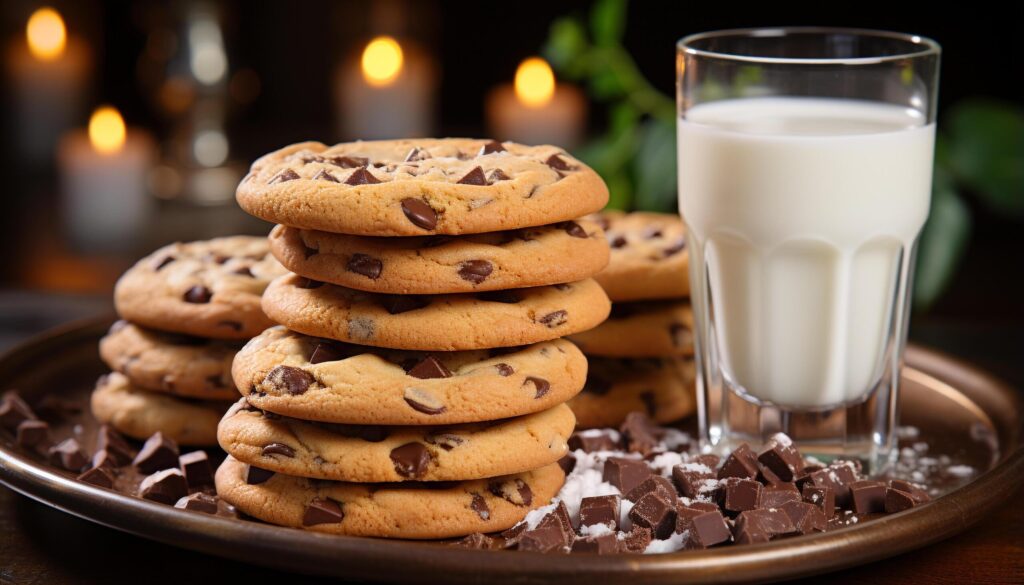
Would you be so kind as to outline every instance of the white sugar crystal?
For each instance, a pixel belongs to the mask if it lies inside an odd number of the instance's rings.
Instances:
[[[606,435],[614,442],[620,442],[620,434],[617,430],[611,429],[589,429],[587,430],[578,431],[576,434],[581,437],[586,438],[598,438]]]
[[[662,439],[662,445],[669,450],[677,450],[681,447],[690,445],[692,441],[691,437],[686,433],[673,428],[667,428]]]
[[[964,478],[972,476],[975,472],[973,467],[965,465],[953,465],[946,468],[945,472],[952,477]]]
[[[773,441],[779,445],[784,447],[788,447],[792,446],[792,441],[790,437],[784,433],[779,432],[775,434],[771,437],[769,441]]]
[[[670,451],[658,455],[652,460],[649,463],[652,468],[661,475],[666,476],[671,476],[672,468],[676,465],[684,464],[684,456]]]
[[[673,533],[668,539],[660,540],[652,540],[644,551],[644,554],[648,554],[672,552],[682,549],[688,536],[688,530],[681,533]]]
[[[581,538],[589,536],[593,536],[595,537],[616,532],[607,525],[603,523],[599,523],[593,525],[581,526],[579,532]]]
[[[920,432],[918,428],[913,426],[901,426],[897,428],[897,436],[901,439],[911,439],[915,438],[919,436]]]

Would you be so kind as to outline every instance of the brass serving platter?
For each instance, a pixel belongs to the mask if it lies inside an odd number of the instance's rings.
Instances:
[[[916,426],[935,451],[950,454],[957,461],[986,471],[970,482],[921,507],[835,531],[754,545],[654,555],[546,555],[519,552],[467,550],[443,544],[333,536],[182,511],[85,484],[18,449],[6,435],[0,436],[0,482],[25,495],[81,518],[171,545],[291,571],[361,580],[412,583],[627,583],[631,585],[708,582],[729,583],[779,580],[823,573],[886,558],[944,539],[964,530],[1015,492],[1024,481],[1023,404],[1012,389],[977,369],[930,350],[910,346],[903,383],[902,424]],[[103,367],[95,347],[111,320],[95,320],[63,327],[33,339],[0,356],[0,379],[32,400],[50,394],[83,402]]]

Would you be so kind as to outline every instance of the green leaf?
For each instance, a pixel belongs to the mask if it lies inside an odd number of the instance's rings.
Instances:
[[[656,211],[674,211],[677,207],[677,180],[676,133],[674,124],[655,119],[648,119],[638,131],[638,148],[633,163],[633,169],[636,180],[636,192],[634,198],[636,208],[641,210]]]
[[[951,109],[946,119],[949,139],[949,162],[955,177],[978,195],[981,200],[993,211],[1024,218],[1024,110],[1008,104],[979,100],[972,100],[959,103]]]
[[[578,19],[571,17],[563,17],[554,21],[550,27],[547,41],[541,52],[555,69],[572,78],[577,78],[585,74],[585,69],[582,65],[582,57],[589,47],[583,25]]]
[[[626,0],[598,0],[593,7],[590,14],[590,23],[595,43],[601,46],[608,46],[619,43],[623,37],[625,29],[627,6]]]
[[[606,178],[606,183],[608,187],[610,195],[607,207],[611,209],[630,210],[633,206],[633,187],[628,173],[620,172]]]
[[[918,245],[913,296],[914,310],[925,311],[937,300],[949,285],[965,253],[971,232],[971,215],[969,209],[954,190],[950,178],[937,168],[929,218],[924,227]]]
[[[616,71],[603,67],[599,67],[596,71],[592,71],[589,81],[589,88],[591,93],[594,98],[600,101],[614,100],[627,94],[627,88],[624,80]]]

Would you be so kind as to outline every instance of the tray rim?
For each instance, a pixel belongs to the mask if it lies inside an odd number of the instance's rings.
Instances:
[[[544,555],[536,553],[467,550],[440,544],[338,536],[190,513],[82,483],[54,472],[0,445],[0,483],[27,497],[91,522],[174,546],[292,572],[374,580],[388,579],[404,582],[428,582],[442,570],[448,582],[479,582],[485,575],[496,581],[584,583],[598,576],[607,582],[653,583],[702,582],[723,583],[779,580],[820,574],[898,555],[949,537],[977,523],[1024,484],[1024,420],[1021,396],[1006,383],[958,358],[911,344],[906,352],[908,367],[956,388],[964,385],[987,388],[989,402],[1003,402],[1006,407],[985,412],[996,421],[1001,443],[1000,458],[994,467],[964,486],[928,504],[844,530],[755,545],[652,555]],[[45,349],[69,345],[103,334],[114,318],[103,316],[71,322],[27,339],[0,355],[0,372],[17,367]],[[934,371],[945,364],[944,375]],[[1007,441],[1013,449],[1002,448]]]

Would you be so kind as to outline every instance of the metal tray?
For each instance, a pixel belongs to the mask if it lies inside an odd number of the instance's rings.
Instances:
[[[1015,492],[1024,480],[1022,404],[1014,391],[986,374],[946,356],[921,348],[908,348],[902,400],[902,424],[916,426],[935,451],[951,454],[958,461],[987,471],[926,505],[840,530],[753,545],[655,555],[546,555],[519,552],[467,550],[442,544],[333,536],[187,512],[85,484],[18,449],[5,434],[0,440],[0,482],[21,493],[56,508],[97,523],[168,544],[246,562],[309,574],[330,575],[347,579],[415,583],[627,583],[631,585],[705,582],[726,583],[778,580],[818,574],[882,559],[924,546],[963,531]],[[111,320],[94,320],[67,326],[32,339],[0,357],[0,379],[33,401],[49,394],[86,403],[89,390],[104,369],[95,349]],[[74,424],[93,424],[87,414]]]

